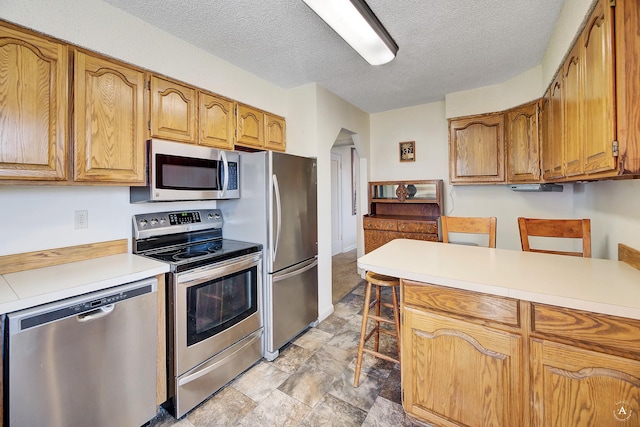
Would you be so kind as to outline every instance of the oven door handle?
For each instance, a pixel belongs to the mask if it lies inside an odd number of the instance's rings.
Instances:
[[[234,260],[228,264],[224,265],[217,265],[212,268],[206,268],[202,270],[199,270],[178,274],[177,283],[180,284],[184,284],[187,286],[194,286],[204,282],[209,281],[213,278],[221,277],[233,273],[251,268],[255,266],[259,267],[260,257],[260,253],[243,260]]]
[[[232,358],[237,354],[243,351],[247,347],[253,344],[256,338],[257,338],[263,333],[262,328],[253,333],[253,339],[248,340],[245,344],[228,355],[226,354],[218,360],[210,365],[199,370],[178,380],[178,386],[182,387],[186,384],[208,374],[212,371],[219,367],[223,363],[227,362],[227,359]]]

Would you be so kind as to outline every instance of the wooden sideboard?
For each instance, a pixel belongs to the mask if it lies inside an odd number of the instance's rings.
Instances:
[[[363,217],[363,223],[365,243],[365,254],[394,239],[400,238],[420,240],[441,241],[439,218],[443,213],[442,190],[442,180],[423,180],[421,181],[378,181],[369,183],[369,214]]]

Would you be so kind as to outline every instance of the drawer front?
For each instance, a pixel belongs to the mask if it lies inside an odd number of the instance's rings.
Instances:
[[[403,280],[402,294],[403,304],[452,314],[459,316],[470,317],[482,320],[486,320],[512,326],[519,326],[519,300],[480,293],[449,288],[407,280]]]
[[[533,331],[537,333],[557,336],[564,338],[586,342],[591,342],[598,345],[636,352],[640,352],[640,321],[637,320],[553,306],[533,304]]]
[[[398,220],[398,231],[405,232],[427,233],[434,234],[438,234],[438,227],[437,222],[433,221],[414,221]]]
[[[364,218],[363,225],[365,229],[375,230],[390,231],[397,231],[397,220],[380,219],[368,218]]]
[[[404,232],[402,233],[397,233],[398,237],[396,238],[411,239],[415,240],[432,241],[439,241],[438,239],[438,235],[436,234],[414,233],[408,233]]]

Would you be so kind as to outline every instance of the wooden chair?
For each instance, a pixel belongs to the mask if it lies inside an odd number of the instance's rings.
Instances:
[[[520,233],[522,249],[524,251],[536,252],[565,255],[591,258],[591,246],[590,223],[590,219],[539,219],[518,217],[518,222]],[[530,247],[529,236],[540,237],[573,238],[577,238],[582,239],[582,251],[580,252],[533,249]]]
[[[623,244],[618,244],[618,260],[626,263],[635,268],[640,270],[640,251]]]
[[[489,239],[488,248],[496,248],[496,235],[497,221],[496,217],[456,217],[440,216],[441,220],[443,239],[443,243],[449,243],[448,233],[484,234],[488,234]]]

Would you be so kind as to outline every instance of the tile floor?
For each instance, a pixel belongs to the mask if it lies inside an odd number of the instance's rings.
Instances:
[[[163,411],[149,423],[151,427],[272,426],[423,426],[407,417],[401,405],[400,372],[398,365],[364,354],[359,388],[353,387],[356,356],[362,317],[364,282],[362,282],[334,306],[335,312],[315,328],[309,329],[282,349],[278,358],[271,362],[262,360],[179,420]],[[398,354],[394,339],[381,334],[381,351]],[[366,345],[373,344],[373,339]]]

